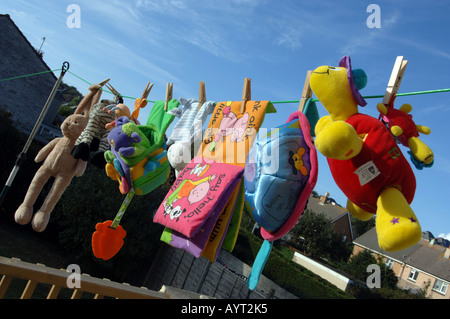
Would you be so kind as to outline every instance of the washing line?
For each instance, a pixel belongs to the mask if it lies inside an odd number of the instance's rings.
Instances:
[[[11,80],[17,79],[21,78],[34,76],[48,73],[53,72],[59,71],[62,69],[61,68],[57,69],[51,70],[40,72],[24,75],[17,76],[3,79],[0,79],[0,82]]]
[[[413,92],[399,93],[396,94],[397,97],[402,96],[409,96],[418,95],[439,93],[450,92],[450,88],[445,89],[440,89],[420,91]],[[57,69],[46,71],[29,74],[23,75],[2,79],[0,79],[0,82],[28,77],[59,71],[62,70],[61,69]],[[271,101],[272,104],[283,104],[296,103],[300,103],[300,100],[287,100],[285,101]],[[93,85],[93,84],[67,69],[67,72],[89,85]],[[383,98],[385,95],[372,95],[370,96],[363,96],[364,99]],[[136,100],[137,98],[129,96],[124,95],[120,95],[120,97],[125,98]],[[107,93],[114,95],[114,93],[102,88],[100,90]],[[311,101],[316,102],[321,102],[317,99],[311,99]],[[155,103],[155,101],[149,100],[145,100],[151,103]]]

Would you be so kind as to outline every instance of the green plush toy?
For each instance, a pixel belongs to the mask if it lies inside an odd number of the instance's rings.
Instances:
[[[321,66],[316,69],[311,76],[310,83],[312,90],[329,114],[321,118],[318,122],[315,129],[316,137],[315,144],[317,149],[326,157],[335,182],[348,198],[347,208],[353,215],[362,220],[371,219],[376,213],[376,229],[380,248],[386,250],[393,251],[404,249],[418,242],[421,237],[421,228],[417,218],[410,206],[415,194],[416,183],[414,174],[409,164],[400,150],[396,141],[386,126],[379,120],[367,115],[359,113],[358,105],[364,106],[367,104],[359,92],[367,83],[367,76],[363,70],[352,70],[350,56],[344,56],[339,63],[339,67]]]

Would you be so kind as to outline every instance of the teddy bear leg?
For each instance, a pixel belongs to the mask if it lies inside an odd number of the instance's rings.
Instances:
[[[359,207],[349,200],[347,202],[347,208],[350,213],[355,217],[359,219],[359,220],[366,221],[374,217],[374,214],[367,212]]]
[[[33,178],[26,194],[23,202],[16,211],[14,216],[15,220],[18,224],[24,225],[29,223],[31,219],[33,212],[33,206],[43,187],[51,176],[50,172],[41,166]]]
[[[71,181],[71,177],[67,176],[56,176],[53,185],[42,206],[36,214],[35,214],[31,223],[34,230],[38,232],[42,232],[46,228],[52,211],[67,187]]]
[[[401,192],[396,187],[388,187],[382,191],[377,201],[377,209],[376,228],[379,246],[386,251],[396,251],[404,249],[417,243],[421,237],[421,227],[415,214]]]

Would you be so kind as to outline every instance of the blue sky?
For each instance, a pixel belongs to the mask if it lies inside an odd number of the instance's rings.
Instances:
[[[353,68],[363,68],[368,76],[368,85],[360,92],[364,96],[384,94],[396,57],[402,55],[409,61],[399,93],[450,88],[450,43],[448,39],[450,2],[444,0],[431,2],[399,0],[376,1],[227,0],[132,0],[128,1],[108,0],[33,1],[13,0],[1,0],[0,13],[9,14],[34,47],[39,48],[45,36],[44,59],[51,69],[59,69],[64,61],[70,62],[70,71],[92,83],[111,78],[110,83],[124,96],[139,97],[148,81],[155,83],[148,100],[164,100],[166,84],[173,81],[174,98],[198,98],[199,81],[205,81],[207,98],[214,101],[241,100],[244,77],[251,77],[252,99],[278,101],[299,100],[307,71],[322,65],[337,65],[342,56],[351,55]],[[396,107],[410,102],[415,123],[430,126],[432,133],[422,138],[435,152],[435,166],[420,171],[416,170],[417,190],[412,206],[424,230],[429,230],[436,236],[450,236],[449,208],[447,190],[450,174],[450,162],[448,146],[448,125],[450,92],[396,98]],[[344,207],[347,199],[334,183],[323,155],[319,155],[319,178],[315,190],[320,194],[328,193]],[[298,104],[274,104],[278,112],[267,116],[263,125],[268,128],[283,124]],[[369,28],[366,22],[371,13],[366,9],[371,3],[379,5],[381,28]],[[81,13],[80,28],[69,28],[66,21],[72,13],[66,11],[70,4],[78,5]],[[85,94],[89,85],[68,73],[63,80]],[[368,104],[361,112],[377,117],[376,105],[382,99],[367,99]],[[151,108],[151,103],[141,113],[139,119],[144,123]],[[326,115],[324,107],[319,103],[319,115]],[[135,101],[125,98],[125,103],[132,107]]]

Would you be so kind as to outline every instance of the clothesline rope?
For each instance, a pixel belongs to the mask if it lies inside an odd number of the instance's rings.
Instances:
[[[446,92],[450,92],[450,88],[445,89],[440,89],[420,91],[413,92],[399,93],[396,94],[397,97],[402,96],[409,96],[427,94],[441,93]],[[57,69],[40,72],[29,74],[12,77],[3,79],[0,79],[0,82],[34,76],[62,70],[61,69]],[[271,101],[272,104],[278,104],[299,103],[301,100],[287,100],[285,101]],[[93,84],[83,78],[72,72],[70,70],[66,71],[87,84],[91,85]],[[363,96],[364,99],[381,98],[385,95],[373,95],[371,96]],[[124,95],[120,95],[120,97],[125,98],[136,100],[137,98],[129,96]],[[114,93],[107,90],[101,88],[102,91],[114,95]],[[151,103],[155,103],[155,101],[149,100],[145,100]],[[318,99],[313,99],[310,101],[318,102]]]
[[[34,76],[49,73],[59,71],[62,69],[60,68],[58,69],[51,70],[40,72],[24,75],[17,76],[3,79],[0,79],[0,82],[22,78]]]

